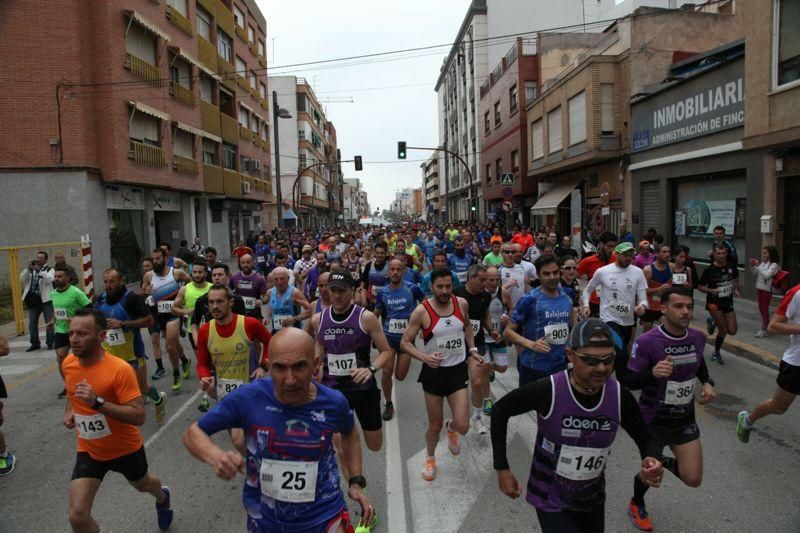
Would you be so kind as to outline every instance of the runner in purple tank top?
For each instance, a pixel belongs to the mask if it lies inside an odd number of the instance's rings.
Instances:
[[[692,292],[688,288],[676,286],[663,290],[660,302],[664,324],[638,337],[634,344],[624,384],[631,388],[642,390],[639,402],[643,415],[660,447],[669,446],[675,457],[663,457],[663,465],[690,487],[697,487],[701,484],[703,469],[699,430],[695,420],[694,402],[696,378],[703,384],[698,398],[701,405],[714,400],[716,394],[703,355],[705,335],[697,330],[688,328],[693,310]],[[653,525],[645,508],[644,497],[648,487],[635,476],[634,481],[634,495],[628,506],[628,515],[636,527],[644,531],[652,531]]]
[[[573,368],[531,383],[510,393],[494,404],[492,412],[491,434],[495,468],[498,472],[499,489],[508,496],[515,499],[521,495],[522,487],[509,468],[506,451],[508,418],[536,410],[538,420],[538,429],[527,488],[526,500],[535,507],[543,533],[592,533],[604,531],[605,515],[605,465],[618,429],[620,425],[635,441],[643,458],[639,476],[648,486],[659,486],[664,470],[658,460],[660,449],[656,440],[652,438],[634,397],[611,376],[614,362],[613,334],[608,326],[599,319],[590,318],[576,325],[570,333],[566,353]]]

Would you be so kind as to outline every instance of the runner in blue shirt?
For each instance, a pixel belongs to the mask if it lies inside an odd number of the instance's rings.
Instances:
[[[268,275],[271,252],[270,246],[266,242],[264,235],[259,235],[257,243],[254,246],[254,251],[256,258],[256,268],[257,272],[263,275]]]
[[[394,414],[394,407],[392,402],[393,372],[399,381],[403,381],[407,375],[410,367],[411,357],[407,354],[401,353],[400,343],[412,312],[425,298],[424,292],[415,284],[410,283],[404,279],[404,274],[410,271],[401,258],[393,258],[389,263],[389,285],[382,288],[377,295],[375,310],[376,315],[383,318],[383,329],[393,353],[389,363],[383,367],[381,382],[385,399],[385,408],[382,414],[382,418],[387,421],[392,419]],[[398,361],[395,367],[395,355]]]
[[[197,422],[191,425],[184,435],[184,444],[193,456],[210,465],[218,477],[230,481],[240,472],[245,475],[243,498],[249,532],[283,531],[328,533],[352,530],[349,513],[340,486],[340,477],[333,440],[333,433],[341,433],[343,463],[352,476],[349,480],[349,496],[360,505],[367,530],[375,525],[376,514],[363,490],[367,486],[362,471],[359,431],[355,427],[353,414],[343,394],[312,381],[313,374],[320,362],[314,354],[314,341],[302,330],[290,328],[278,332],[270,342],[270,376],[240,387],[228,395]],[[244,428],[247,445],[247,459],[235,451],[223,451],[211,439],[211,435],[229,428]]]
[[[433,297],[430,280],[431,272],[439,268],[447,268],[447,255],[445,251],[441,250],[437,250],[434,254],[431,270],[423,276],[419,285],[426,297]],[[454,289],[462,285],[459,281],[457,276],[451,269],[451,275],[453,279],[453,287]]]
[[[467,279],[467,272],[473,261],[473,254],[467,253],[466,244],[461,236],[456,236],[454,243],[455,248],[453,253],[448,255],[447,266],[455,273],[460,284],[466,283]]]

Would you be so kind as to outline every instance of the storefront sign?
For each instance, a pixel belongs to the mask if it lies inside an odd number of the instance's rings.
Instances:
[[[118,186],[106,186],[106,199],[107,209],[144,210],[145,206],[144,193],[142,189]]]
[[[744,59],[739,59],[727,65],[699,75],[632,106],[632,144],[634,153],[742,126],[744,125],[744,88],[743,73]]]
[[[713,228],[717,226],[721,226],[725,228],[726,235],[734,235],[736,216],[736,200],[709,201],[697,200],[692,200],[687,203],[686,210],[686,234],[690,237],[707,237],[713,235]]]
[[[686,236],[686,223],[687,223],[685,211],[680,210],[675,212],[675,221],[674,219],[675,227],[675,236]]]
[[[153,196],[153,207],[154,211],[180,211],[180,203],[179,196],[177,192],[155,190],[152,192]]]

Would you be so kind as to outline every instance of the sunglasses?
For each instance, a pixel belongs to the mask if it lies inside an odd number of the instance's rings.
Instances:
[[[516,252],[514,251],[505,250],[501,253],[506,254],[513,254]]]
[[[574,353],[586,364],[593,367],[598,365],[602,363],[605,366],[613,366],[615,357],[613,354],[609,356],[603,357],[599,357],[583,354],[573,350]]]

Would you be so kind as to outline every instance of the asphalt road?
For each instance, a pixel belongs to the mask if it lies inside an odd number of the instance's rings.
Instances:
[[[697,408],[704,450],[705,474],[702,487],[690,490],[668,474],[662,488],[648,492],[648,507],[657,531],[689,531],[800,532],[800,510],[796,480],[800,465],[800,411],[796,406],[783,416],[764,419],[745,446],[735,438],[736,413],[769,396],[774,386],[775,370],[726,353],[726,366],[710,368],[720,394],[717,403]],[[429,484],[419,476],[424,462],[425,413],[421,388],[416,382],[420,364],[416,361],[406,381],[396,386],[397,417],[386,425],[385,444],[380,453],[364,452],[365,474],[369,483],[368,491],[379,513],[378,531],[404,532],[507,531],[539,531],[534,509],[522,499],[510,500],[498,491],[492,465],[489,435],[467,434],[460,457],[450,456],[443,438],[438,451],[438,478]],[[0,480],[0,533],[55,532],[67,531],[68,485],[74,461],[75,435],[61,426],[63,403],[55,398],[62,385],[55,368],[55,352],[23,353],[26,343],[22,338],[12,339],[13,354],[0,360],[0,371],[10,389],[3,432],[18,461],[16,472]],[[209,468],[191,458],[182,445],[181,436],[186,427],[200,416],[195,389],[190,382],[177,394],[169,392],[167,422],[159,428],[148,404],[148,418],[142,429],[151,470],[172,488],[175,518],[171,532],[244,531],[245,520],[241,502],[242,478],[229,482],[217,479]],[[152,498],[132,490],[120,475],[108,474],[93,509],[103,532],[158,532]],[[624,511],[632,490],[632,478],[638,467],[638,455],[630,437],[620,432],[607,467],[607,532],[635,531]],[[530,415],[514,418],[509,428],[510,464],[522,483],[526,482],[535,430],[535,418]],[[513,369],[493,383],[493,392],[498,398],[517,385],[516,373]],[[217,439],[227,445],[226,434]]]

